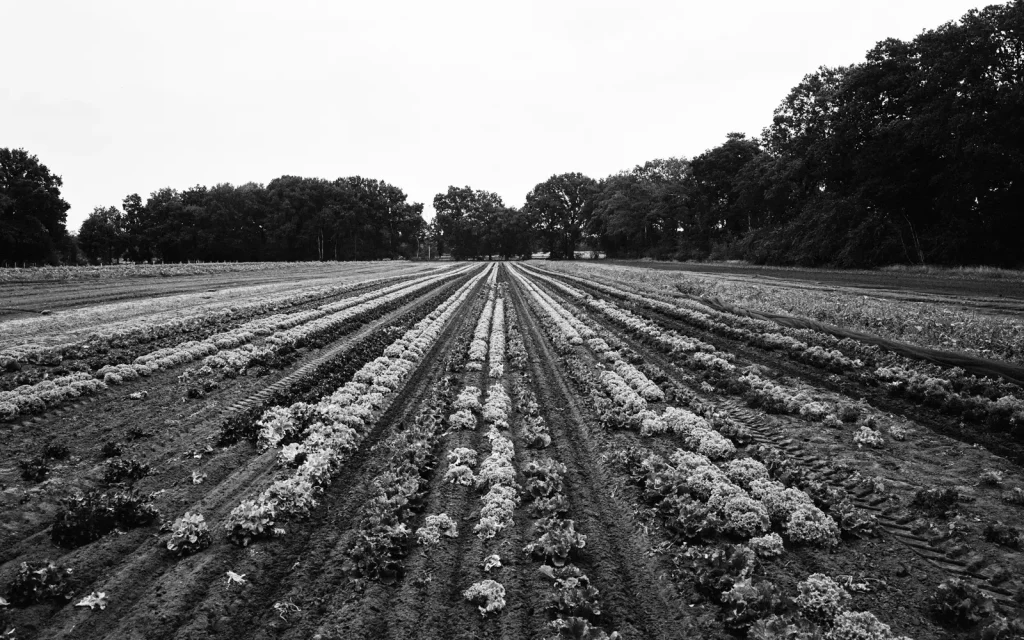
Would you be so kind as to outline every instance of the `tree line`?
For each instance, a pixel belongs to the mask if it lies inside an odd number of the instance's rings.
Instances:
[[[336,180],[283,176],[266,184],[198,186],[182,191],[167,187],[153,192],[145,201],[137,194],[127,195],[119,206],[97,207],[82,224],[77,236],[70,236],[65,229],[67,205],[59,196],[60,179],[26,151],[0,149],[0,246],[4,263],[76,263],[84,260],[102,265],[123,260],[136,262],[357,260],[415,256],[425,228],[421,204],[409,203],[403,190],[382,181],[358,177],[340,178]]]
[[[60,197],[61,180],[23,150],[0,149],[0,248],[4,261],[70,261],[79,247],[90,260],[341,260],[449,254],[455,258],[526,257],[541,249],[554,258],[572,258],[580,251],[600,251],[609,256],[672,259],[745,259],[756,263],[851,267],[898,263],[1021,265],[1022,257],[1024,182],[1024,0],[970,12],[908,41],[888,39],[876,44],[861,63],[811,72],[781,101],[770,124],[757,138],[730,132],[722,144],[693,158],[656,159],[599,180],[575,172],[556,175],[532,188],[521,207],[507,206],[495,192],[452,186],[432,200],[436,215],[429,225],[422,218],[422,205],[408,202],[399,187],[359,177],[328,180],[284,176],[269,183],[158,190],[144,203],[136,193],[125,198],[121,207],[96,208],[74,239],[63,228],[68,206]]]
[[[571,257],[579,249],[599,250],[611,257],[650,257],[666,259],[743,259],[762,264],[856,267],[901,263],[1021,265],[1024,261],[1024,213],[1024,3],[1016,1],[969,12],[959,20],[922,33],[910,42],[890,38],[876,44],[862,63],[836,68],[822,67],[804,77],[775,110],[772,123],[758,138],[731,132],[720,145],[693,158],[658,159],[597,181],[577,173],[557,175],[538,185],[528,194],[523,209],[503,208],[493,194],[453,188],[435,198],[439,237],[456,253],[473,256],[492,252],[508,227],[530,229],[529,245],[551,251],[552,257]]]
[[[422,205],[409,203],[401,189],[381,181],[357,177],[333,180],[285,176],[263,184],[198,186],[182,191],[167,188],[156,191],[144,202],[137,193],[125,197],[120,207],[97,208],[82,224],[77,244],[91,260],[108,262],[119,256],[137,262],[159,260],[166,262],[207,261],[346,260],[389,258],[413,255],[422,225]]]

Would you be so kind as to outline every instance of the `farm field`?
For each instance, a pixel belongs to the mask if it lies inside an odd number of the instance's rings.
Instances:
[[[1024,637],[1024,394],[1016,315],[1004,308],[953,320],[939,315],[978,313],[977,306],[946,291],[941,301],[880,296],[862,304],[855,320],[845,292],[810,291],[775,281],[770,291],[710,276],[633,267],[529,261],[484,263],[346,263],[147,277],[64,277],[58,282],[0,283],[0,296],[51,315],[0,315],[0,632],[4,638],[615,638],[916,639]],[[915,345],[900,352],[863,340],[766,320],[764,314],[785,312]],[[954,352],[963,367],[915,355],[924,348]],[[902,317],[950,325],[913,332],[897,323]],[[839,300],[825,313],[828,292]]]

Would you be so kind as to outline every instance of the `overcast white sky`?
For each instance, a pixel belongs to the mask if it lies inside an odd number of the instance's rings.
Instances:
[[[983,5],[963,0],[735,0],[731,2],[481,2],[184,2],[32,1],[0,0],[5,62],[0,82],[0,147],[26,148],[63,179],[71,231],[97,206],[119,205],[124,195],[200,184],[266,182],[285,174],[331,178],[358,175],[386,180],[426,206],[451,184],[498,192],[507,204],[521,205],[531,187],[556,173],[578,171],[599,178],[656,157],[694,156],[722,142],[730,130],[758,135],[789,90],[814,68],[859,62],[876,41],[889,37],[908,39]]]

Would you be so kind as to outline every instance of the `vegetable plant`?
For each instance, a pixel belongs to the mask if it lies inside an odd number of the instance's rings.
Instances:
[[[70,568],[60,567],[47,560],[40,562],[22,562],[15,576],[9,584],[7,591],[7,597],[12,605],[19,607],[24,607],[47,600],[53,600],[63,603],[71,599],[72,595],[72,587],[69,581],[72,572]]]

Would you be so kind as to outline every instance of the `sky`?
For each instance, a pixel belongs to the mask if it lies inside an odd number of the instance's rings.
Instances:
[[[68,227],[73,232],[96,206],[118,206],[130,192],[146,196],[159,188],[269,181],[284,174],[333,179],[357,174],[398,185],[432,217],[431,199],[452,185],[497,192],[508,205],[521,206],[528,191],[552,175],[575,171],[598,179],[655,158],[696,155],[723,142],[732,130],[756,135],[771,122],[773,110],[804,75],[819,67],[857,63],[877,41],[890,37],[907,40],[986,4],[952,0],[734,0],[730,2],[655,1],[336,2],[145,2],[0,0],[6,63],[0,79],[0,147],[27,149],[64,180],[62,195],[69,204]]]

